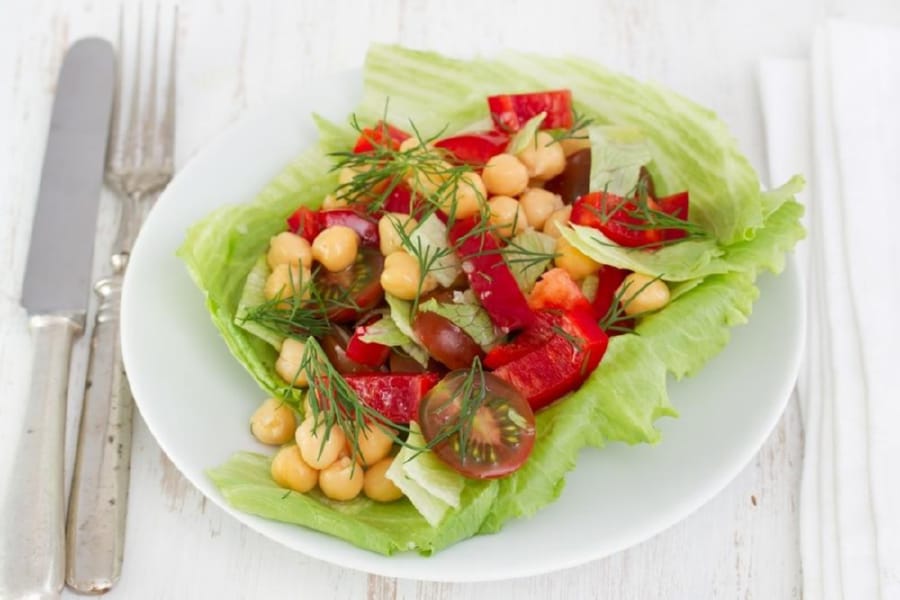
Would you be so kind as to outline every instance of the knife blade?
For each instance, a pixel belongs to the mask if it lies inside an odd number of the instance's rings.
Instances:
[[[67,52],[61,68],[53,106],[23,286],[22,303],[28,313],[33,342],[33,358],[30,394],[24,423],[14,447],[16,453],[10,479],[0,492],[0,598],[56,598],[62,589],[64,569],[64,435],[69,362],[73,342],[83,329],[89,300],[93,250],[114,89],[114,50],[107,41],[94,38],[77,41]]]

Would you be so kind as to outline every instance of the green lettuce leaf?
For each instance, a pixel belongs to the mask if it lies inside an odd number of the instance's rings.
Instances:
[[[633,194],[638,182],[641,167],[649,163],[653,157],[648,144],[641,131],[633,127],[624,126],[593,126],[588,128],[591,147],[590,190],[595,191],[604,190],[614,195],[625,196]]]
[[[402,332],[393,319],[389,317],[384,317],[366,327],[366,333],[360,338],[363,342],[370,343],[376,343],[388,346],[404,346],[411,343],[410,338]]]
[[[411,320],[412,302],[402,300],[390,294],[385,294],[385,299],[390,309],[390,316],[396,326],[409,340],[409,342],[401,346],[404,351],[423,366],[427,366],[429,357],[428,352],[420,343],[412,328]]]
[[[527,148],[529,144],[537,144],[536,134],[547,115],[546,112],[542,112],[529,119],[513,137],[510,141],[507,151],[511,154],[518,154]]]
[[[521,290],[525,293],[531,292],[537,280],[552,260],[552,256],[556,247],[556,240],[549,235],[530,229],[515,236],[510,240],[504,257]]]

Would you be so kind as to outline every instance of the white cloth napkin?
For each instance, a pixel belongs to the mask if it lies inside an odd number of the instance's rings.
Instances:
[[[805,195],[809,235],[803,259],[807,270],[808,335],[806,360],[798,384],[806,434],[800,508],[801,548],[805,598],[900,599],[900,30],[831,20],[816,31],[810,61],[764,61],[760,78],[772,183],[781,183],[794,171],[806,174],[810,186]]]

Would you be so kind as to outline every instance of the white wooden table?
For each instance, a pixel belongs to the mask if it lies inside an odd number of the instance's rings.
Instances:
[[[237,2],[198,0],[180,5],[177,164],[182,165],[246,110],[288,94],[319,74],[360,65],[369,41],[395,42],[462,55],[510,47],[549,53],[569,52],[591,57],[639,77],[655,79],[715,109],[729,125],[765,181],[765,155],[755,77],[757,60],[764,55],[805,56],[813,26],[828,15],[849,15],[863,19],[900,23],[900,6],[893,0],[714,2],[710,0],[668,1],[526,2],[325,1]],[[758,455],[722,493],[686,520],[637,547],[577,568],[540,577],[485,584],[441,584],[383,578],[342,568],[291,552],[251,532],[204,499],[170,464],[140,419],[136,420],[125,566],[122,580],[109,596],[128,599],[309,597],[314,598],[665,598],[796,598],[802,595],[796,509],[804,433],[794,401]],[[72,41],[87,34],[117,39],[118,1],[6,0],[0,6],[0,443],[20,421],[30,366],[30,342],[19,297],[54,85],[63,52]],[[97,274],[103,272],[116,221],[116,201],[104,196],[94,262]],[[76,348],[69,413],[69,462],[71,466],[85,359],[86,335]],[[0,447],[0,475],[13,458]]]

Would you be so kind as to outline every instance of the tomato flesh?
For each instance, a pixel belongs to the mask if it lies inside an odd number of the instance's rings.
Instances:
[[[535,435],[534,414],[522,395],[510,385],[489,373],[483,373],[483,391],[480,377],[476,375],[472,381],[476,391],[469,398],[481,398],[480,406],[475,409],[470,425],[468,439],[464,449],[458,433],[454,433],[432,448],[437,457],[464,476],[477,479],[491,479],[505,476],[521,467],[532,451]],[[449,430],[459,429],[464,384],[470,373],[468,369],[451,372],[425,396],[419,408],[418,420],[425,440],[430,442]]]
[[[508,132],[515,132],[522,128],[528,120],[544,111],[547,115],[541,125],[541,129],[567,129],[573,126],[573,117],[571,91],[566,89],[518,94],[505,94],[491,96],[487,99],[491,116],[498,129]]]
[[[494,156],[505,152],[510,139],[509,133],[501,131],[488,131],[484,132],[467,133],[436,141],[434,146],[448,151],[457,162],[470,165],[476,168],[481,168]]]
[[[561,309],[567,311],[577,310],[588,313],[593,313],[593,308],[590,302],[568,272],[560,268],[553,268],[542,275],[535,285],[528,299],[529,306],[535,310]]]
[[[419,406],[428,391],[437,384],[441,377],[438,373],[427,372],[415,374],[384,374],[380,373],[347,375],[343,378],[356,393],[361,401],[371,408],[377,411],[394,423],[404,424],[416,419],[419,413]]]

